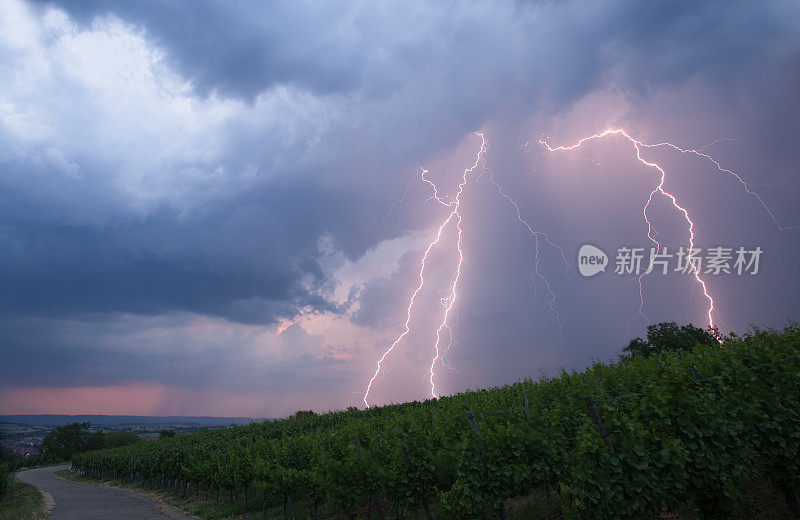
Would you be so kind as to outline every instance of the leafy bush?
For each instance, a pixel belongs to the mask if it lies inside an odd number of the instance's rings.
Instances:
[[[638,337],[632,340],[623,350],[623,357],[647,357],[667,351],[690,350],[698,345],[705,346],[715,346],[719,344],[720,337],[717,328],[710,328],[706,330],[696,327],[691,324],[679,326],[674,322],[663,322],[656,324],[648,325],[647,329],[646,340]]]
[[[58,427],[53,430],[44,438],[42,443],[41,454],[51,459],[64,460],[70,460],[78,453],[94,450],[131,445],[144,441],[141,437],[131,432],[105,432],[101,431],[89,432],[90,423],[73,423]]]

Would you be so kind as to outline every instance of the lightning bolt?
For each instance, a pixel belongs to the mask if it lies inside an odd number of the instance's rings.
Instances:
[[[453,369],[443,359],[452,344],[454,334],[449,324],[458,296],[457,291],[461,275],[464,258],[463,241],[462,195],[470,177],[481,167],[476,182],[486,174],[500,196],[504,198],[513,209],[517,220],[535,240],[535,251],[533,265],[533,275],[544,282],[547,290],[547,304],[559,331],[562,349],[564,336],[561,317],[556,307],[556,295],[552,285],[540,270],[540,240],[556,249],[564,265],[566,277],[572,282],[569,271],[570,264],[562,247],[552,241],[546,232],[536,230],[523,216],[518,204],[503,188],[496,179],[493,171],[486,166],[485,155],[489,145],[483,132],[475,132],[481,138],[481,145],[472,165],[463,171],[455,195],[442,195],[434,182],[428,178],[428,170],[421,168],[420,179],[431,187],[432,195],[427,201],[433,201],[450,210],[437,228],[434,236],[425,249],[419,268],[418,282],[409,300],[403,331],[387,348],[378,361],[376,369],[368,384],[363,399],[365,406],[369,406],[369,394],[374,383],[383,368],[386,358],[403,340],[410,332],[413,312],[417,297],[424,287],[426,265],[430,253],[440,242],[443,234],[449,226],[454,225],[457,232],[456,246],[457,260],[448,288],[444,296],[440,298],[440,303],[444,309],[442,317],[436,330],[433,348],[434,354],[429,366],[428,375],[431,397],[438,398],[435,380],[436,368],[438,364]],[[448,339],[447,345],[443,347],[443,341],[445,334]]]
[[[579,139],[575,144],[552,147],[547,141],[540,139],[540,143],[550,152],[565,151],[571,151],[580,147],[587,142],[615,135],[622,136],[634,146],[637,160],[648,167],[656,169],[659,173],[659,179],[657,185],[652,189],[642,210],[643,217],[647,225],[647,236],[656,247],[658,253],[661,249],[661,245],[658,240],[648,214],[648,210],[655,195],[660,194],[667,198],[687,222],[689,238],[689,248],[694,250],[695,225],[687,210],[679,204],[675,195],[665,190],[664,185],[666,178],[666,170],[658,164],[647,160],[642,157],[642,148],[648,148],[667,145],[669,143],[660,143],[656,145],[649,145],[632,137],[625,131],[621,129],[608,129],[602,132]],[[706,282],[701,278],[699,270],[694,263],[690,263],[692,273],[697,283],[702,287],[703,293],[708,302],[707,318],[709,326],[713,326],[714,299],[709,292]],[[638,278],[640,301],[638,315],[647,319],[643,311],[644,307],[643,277],[652,269],[652,255],[650,265]],[[674,149],[678,147],[670,144]]]
[[[490,168],[484,166],[483,169],[488,175],[490,181],[496,189],[499,195],[505,199],[513,209],[517,220],[534,238],[535,243],[533,269],[534,275],[543,281],[547,289],[547,301],[551,314],[558,326],[562,347],[564,338],[563,329],[560,315],[555,306],[556,299],[556,295],[549,281],[542,273],[540,269],[540,239],[544,239],[546,243],[558,251],[565,266],[565,273],[570,282],[569,267],[570,263],[567,259],[563,249],[557,244],[551,241],[547,233],[542,231],[535,230],[527,220],[523,217],[518,204],[502,187],[495,178],[494,173]]]
[[[758,193],[752,190],[753,185],[746,182],[741,175],[732,170],[725,168],[715,159],[703,151],[710,146],[719,142],[732,140],[724,137],[724,139],[717,139],[699,149],[685,149],[672,143],[666,142],[651,144],[647,144],[641,143],[641,146],[646,148],[669,147],[685,155],[691,154],[706,160],[712,164],[720,174],[732,176],[740,183],[746,193],[756,198],[764,210],[766,211],[773,223],[779,231],[783,231],[800,228],[800,226],[785,226],[780,223],[774,213]]]
[[[449,226],[455,226],[457,232],[456,245],[457,261],[447,289],[440,302],[444,310],[435,334],[434,353],[428,371],[431,397],[438,398],[435,381],[435,370],[438,364],[451,369],[443,359],[453,342],[453,332],[449,324],[456,303],[464,256],[462,245],[463,232],[461,206],[461,198],[470,176],[480,168],[476,183],[486,174],[499,195],[505,199],[513,209],[517,220],[535,240],[532,276],[543,281],[547,289],[547,303],[561,336],[563,348],[563,329],[560,315],[556,307],[556,295],[551,284],[540,270],[540,240],[557,250],[564,265],[567,279],[574,284],[569,272],[570,264],[563,249],[551,240],[547,233],[534,228],[523,215],[518,204],[502,187],[486,164],[487,140],[482,132],[475,132],[481,141],[474,163],[463,171],[455,195],[441,195],[437,185],[428,178],[428,170],[420,168],[420,179],[430,186],[433,194],[427,201],[434,201],[449,210],[436,229],[436,233],[425,249],[419,267],[418,282],[409,299],[403,331],[384,351],[368,384],[363,399],[365,406],[369,407],[369,395],[375,381],[383,369],[385,360],[410,333],[413,313],[418,295],[424,289],[428,259],[432,250],[440,244],[443,235]],[[695,249],[695,224],[686,208],[679,203],[676,195],[664,189],[668,172],[659,164],[643,157],[643,149],[668,148],[685,155],[693,155],[712,164],[719,173],[733,177],[744,189],[746,193],[756,198],[779,230],[796,229],[800,226],[783,226],[759,194],[736,172],[724,166],[704,151],[714,144],[732,139],[718,139],[698,149],[684,148],[671,142],[647,143],[633,137],[626,130],[613,128],[581,138],[572,145],[552,146],[544,137],[538,140],[548,153],[574,151],[588,142],[616,136],[623,138],[633,146],[636,158],[641,164],[658,172],[658,181],[649,193],[641,213],[647,226],[647,237],[654,244],[657,255],[663,248],[649,214],[649,209],[655,197],[664,196],[686,223],[689,249]],[[709,327],[714,327],[715,302],[695,262],[687,262],[695,281],[693,288],[699,285],[708,304],[706,315]],[[637,314],[650,322],[644,312],[645,301],[643,279],[652,269],[655,258],[652,254],[648,267],[638,278],[640,302]],[[521,146],[524,152],[530,151],[530,141]],[[445,333],[450,340],[444,349],[442,344]],[[592,158],[578,157],[596,163]]]
[[[647,236],[655,244],[657,254],[662,248],[647,211],[655,196],[660,194],[667,198],[686,222],[688,227],[689,248],[693,250],[695,241],[695,225],[686,208],[680,205],[675,195],[665,190],[666,171],[661,165],[643,158],[642,149],[670,148],[684,155],[694,155],[711,163],[720,174],[732,176],[742,185],[746,193],[755,197],[768,214],[778,230],[792,229],[800,226],[786,227],[780,224],[774,213],[765,202],[739,174],[723,166],[715,159],[703,151],[713,144],[727,139],[719,139],[699,149],[687,149],[669,142],[664,142],[649,144],[635,138],[623,129],[607,129],[602,132],[582,138],[572,145],[552,146],[543,138],[538,141],[549,152],[567,152],[580,148],[584,143],[612,136],[620,136],[632,144],[635,150],[637,160],[647,167],[657,170],[659,174],[657,184],[650,192],[647,200],[642,209],[642,213],[648,229]],[[715,302],[708,289],[706,282],[701,278],[699,270],[695,264],[691,262],[691,270],[696,282],[702,288],[703,294],[708,302],[707,319],[709,326],[714,327]],[[644,300],[643,279],[652,269],[653,260],[652,256],[647,270],[638,277],[640,304],[637,315],[649,320],[644,313]]]
[[[435,183],[427,177],[428,171],[423,168],[420,176],[423,181],[432,187],[433,193],[431,199],[450,210],[438,227],[434,237],[428,244],[424,252],[420,265],[417,285],[411,296],[407,309],[407,313],[403,331],[388,347],[378,361],[376,369],[367,386],[363,399],[365,406],[369,407],[369,394],[374,382],[382,370],[385,359],[402,341],[410,332],[413,312],[417,297],[425,283],[425,272],[428,259],[431,252],[440,242],[445,229],[454,222],[458,233],[456,247],[457,253],[457,263],[447,292],[447,296],[441,300],[444,307],[444,313],[436,332],[434,347],[435,354],[431,362],[429,372],[429,380],[431,387],[431,394],[434,398],[438,398],[434,380],[434,373],[437,362],[442,360],[440,345],[443,332],[446,328],[452,340],[452,334],[447,324],[457,298],[457,289],[464,257],[462,246],[462,240],[463,234],[461,208],[461,197],[467,184],[469,175],[475,171],[482,163],[486,148],[486,140],[483,133],[475,132],[481,138],[481,144],[473,164],[463,171],[455,196],[441,196]]]

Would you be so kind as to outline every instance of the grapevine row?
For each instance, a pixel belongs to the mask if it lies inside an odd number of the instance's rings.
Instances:
[[[721,347],[699,347],[690,352],[668,352],[652,358],[636,358],[613,364],[596,363],[584,372],[565,372],[549,380],[524,380],[504,387],[473,391],[435,400],[321,414],[300,412],[288,419],[203,432],[80,455],[72,462],[75,470],[99,477],[128,479],[182,493],[204,492],[226,496],[262,497],[265,507],[300,503],[312,520],[339,514],[351,518],[366,511],[382,517],[390,512],[400,518],[411,518],[421,511],[429,517],[464,519],[503,518],[505,501],[543,488],[562,496],[566,518],[647,519],[686,502],[694,503],[706,517],[727,518],[738,509],[746,488],[754,479],[767,474],[782,490],[798,489],[800,471],[800,327],[794,324],[781,331],[765,330],[727,339]]]

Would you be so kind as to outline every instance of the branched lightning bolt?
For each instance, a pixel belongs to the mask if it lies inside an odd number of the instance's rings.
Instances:
[[[637,160],[648,167],[655,168],[659,173],[659,180],[657,184],[651,191],[643,208],[642,213],[648,229],[647,236],[655,244],[657,252],[661,250],[661,245],[654,233],[654,229],[648,215],[648,209],[655,195],[660,194],[669,199],[674,207],[682,214],[688,225],[689,241],[689,248],[694,250],[695,226],[687,210],[679,204],[675,195],[663,189],[666,178],[666,172],[659,164],[644,159],[641,154],[641,148],[659,145],[648,145],[632,137],[622,129],[609,129],[580,139],[577,143],[567,146],[563,145],[554,147],[542,139],[540,143],[550,152],[575,150],[588,141],[600,139],[613,135],[621,135],[635,147]],[[709,326],[713,326],[713,319],[714,301],[708,290],[706,282],[701,278],[699,270],[695,264],[691,264],[692,273],[695,279],[701,286],[705,297],[709,303],[707,314]],[[644,295],[642,279],[649,272],[652,265],[652,256],[651,258],[650,267],[638,277],[640,300],[638,314],[648,319],[644,314]]]
[[[695,231],[695,225],[687,210],[679,204],[676,196],[664,189],[666,178],[666,172],[663,167],[642,157],[642,149],[666,147],[677,151],[683,154],[692,154],[711,162],[720,173],[732,176],[741,184],[746,192],[756,198],[769,215],[773,222],[780,231],[793,228],[781,226],[773,212],[764,201],[739,174],[722,166],[719,162],[703,151],[711,145],[726,139],[716,140],[699,149],[686,149],[669,142],[664,142],[649,144],[634,138],[623,129],[608,129],[607,130],[579,139],[574,145],[552,146],[544,139],[539,140],[540,144],[544,146],[548,152],[567,151],[575,150],[588,141],[596,140],[611,136],[620,136],[624,138],[634,146],[637,160],[648,167],[656,169],[659,173],[658,183],[650,192],[647,200],[642,209],[643,216],[648,228],[647,236],[655,244],[657,253],[661,250],[661,245],[657,238],[657,234],[648,216],[648,210],[653,199],[657,194],[664,195],[684,218],[688,226],[689,248],[694,249]],[[709,326],[714,326],[713,313],[715,309],[714,300],[709,292],[706,282],[701,278],[699,270],[696,265],[691,263],[691,271],[696,281],[702,289],[704,296],[708,301],[707,317]],[[638,315],[647,319],[644,313],[644,295],[642,278],[652,270],[653,257],[651,257],[649,267],[638,278],[639,285],[640,303]]]
[[[482,140],[473,165],[463,170],[455,195],[441,195],[436,184],[428,178],[428,171],[421,167],[420,179],[431,187],[433,195],[427,201],[434,201],[449,210],[437,228],[434,236],[425,248],[419,267],[418,282],[409,300],[403,331],[387,348],[379,359],[374,373],[367,386],[363,399],[365,406],[369,407],[369,395],[373,384],[383,369],[385,360],[411,332],[412,317],[417,298],[425,285],[427,261],[431,252],[440,242],[445,231],[452,225],[457,229],[456,245],[457,261],[447,289],[440,302],[444,310],[435,334],[434,355],[428,368],[431,397],[438,398],[435,381],[435,371],[437,364],[450,368],[444,358],[453,341],[453,332],[449,323],[456,304],[458,287],[464,260],[461,198],[470,176],[480,167],[479,180],[486,174],[500,196],[504,198],[513,209],[517,220],[535,240],[535,250],[532,275],[543,281],[547,289],[547,301],[552,315],[558,326],[563,344],[563,331],[561,319],[555,304],[556,295],[549,281],[540,270],[540,240],[557,249],[565,266],[566,278],[572,282],[569,270],[570,264],[562,248],[551,240],[547,233],[535,229],[523,216],[518,204],[502,187],[486,164],[485,157],[487,142],[483,133],[475,132]],[[655,196],[666,197],[687,224],[689,250],[695,249],[695,224],[686,208],[681,206],[676,195],[665,190],[667,173],[663,166],[642,157],[643,149],[660,148],[669,148],[686,155],[694,155],[713,164],[719,173],[732,176],[742,185],[746,193],[755,197],[770,217],[778,230],[796,229],[800,226],[787,227],[780,224],[774,213],[765,202],[738,173],[724,167],[704,150],[717,143],[731,139],[718,139],[698,149],[684,148],[669,141],[651,144],[636,139],[623,129],[608,129],[580,139],[572,145],[551,146],[544,137],[538,141],[546,149],[545,153],[573,151],[581,147],[584,143],[612,136],[622,137],[634,147],[636,158],[641,164],[658,172],[658,181],[650,192],[642,208],[642,214],[647,227],[647,237],[655,246],[656,255],[663,249],[648,212]],[[696,264],[688,261],[688,267],[708,302],[707,318],[709,326],[714,327],[715,302]],[[637,315],[649,320],[644,313],[645,302],[643,284],[643,279],[653,268],[654,257],[651,256],[648,268],[638,276],[640,303]],[[442,348],[442,337],[446,333],[449,340],[447,346]],[[526,153],[530,150],[530,141],[521,146]],[[590,158],[580,157],[582,159],[598,164]]]
[[[778,230],[781,231],[800,228],[800,226],[785,226],[780,223],[772,210],[766,203],[758,193],[752,190],[753,185],[746,182],[741,175],[730,169],[724,167],[715,159],[703,151],[710,146],[718,142],[731,140],[726,138],[724,139],[718,139],[698,149],[685,149],[672,143],[666,142],[652,144],[638,143],[643,147],[649,148],[664,147],[669,147],[685,155],[691,154],[704,159],[713,164],[719,173],[728,175],[734,177],[741,185],[746,193],[756,198],[760,204],[767,213]]]
[[[404,201],[407,195],[416,179],[414,176],[409,182],[400,198],[393,201],[388,211],[382,219],[383,221],[387,220],[396,206]]]
[[[535,230],[523,216],[517,203],[502,187],[497,181],[492,170],[484,165],[483,169],[488,175],[489,180],[495,187],[499,195],[503,197],[510,205],[514,209],[515,215],[518,221],[534,238],[535,243],[533,269],[535,275],[543,281],[547,289],[547,301],[551,314],[558,326],[560,336],[563,344],[564,334],[560,315],[555,307],[556,295],[549,281],[542,273],[540,269],[540,239],[544,239],[547,244],[558,250],[564,264],[567,277],[570,280],[569,269],[569,263],[562,248],[551,240],[546,232]]]
[[[417,296],[424,286],[426,265],[430,252],[439,243],[446,228],[454,221],[457,231],[457,239],[456,246],[458,258],[454,274],[451,278],[447,297],[442,299],[444,310],[443,317],[437,329],[434,350],[435,354],[431,362],[429,371],[430,375],[431,394],[434,398],[438,397],[435,386],[434,377],[434,370],[437,362],[442,360],[440,348],[442,333],[446,328],[451,335],[448,325],[448,321],[456,301],[458,283],[460,278],[463,259],[462,238],[463,234],[461,208],[461,196],[468,181],[468,176],[475,171],[482,162],[486,147],[486,140],[481,132],[476,133],[481,139],[481,144],[473,165],[463,171],[455,196],[440,196],[437,186],[427,176],[427,170],[422,169],[421,179],[433,188],[433,199],[450,210],[437,229],[435,236],[425,249],[420,266],[418,283],[410,298],[407,310],[407,315],[403,331],[389,346],[378,361],[376,369],[367,386],[363,399],[365,406],[369,407],[368,397],[372,386],[379,374],[387,357],[410,332],[413,311]]]
[[[463,233],[461,207],[461,198],[470,176],[480,167],[480,172],[476,181],[488,174],[490,181],[497,191],[509,204],[513,208],[516,219],[530,234],[535,240],[535,252],[533,266],[533,275],[543,281],[547,289],[547,302],[551,313],[558,327],[563,347],[563,328],[561,318],[555,304],[556,294],[549,280],[545,277],[540,268],[540,239],[557,250],[564,264],[566,277],[572,282],[569,271],[570,264],[563,249],[551,240],[547,233],[535,229],[523,216],[517,203],[502,187],[496,179],[492,170],[487,167],[485,157],[487,142],[483,133],[476,132],[481,139],[481,145],[473,164],[463,172],[455,195],[441,195],[437,185],[428,178],[427,169],[421,169],[420,179],[431,187],[432,195],[427,201],[434,201],[450,210],[438,227],[434,237],[425,250],[420,266],[418,283],[410,298],[403,332],[391,343],[379,360],[375,372],[369,382],[364,398],[365,405],[369,406],[368,398],[372,385],[382,369],[386,358],[410,332],[412,316],[417,296],[424,286],[426,263],[431,250],[438,245],[444,232],[451,223],[455,225],[457,232],[456,247],[457,261],[445,296],[440,298],[440,303],[444,309],[443,316],[436,330],[433,357],[428,370],[431,397],[438,398],[435,381],[435,371],[437,364],[451,368],[445,361],[444,356],[452,344],[453,333],[449,323],[455,306],[464,257],[462,246]],[[445,332],[449,340],[447,346],[442,347],[443,336]]]

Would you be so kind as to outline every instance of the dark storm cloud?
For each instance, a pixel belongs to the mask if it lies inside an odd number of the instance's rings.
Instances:
[[[422,2],[330,4],[315,2],[117,2],[97,0],[30,4],[43,30],[30,40],[41,48],[33,51],[11,37],[0,53],[5,89],[0,98],[0,310],[6,318],[0,342],[16,352],[13,367],[21,367],[25,350],[52,358],[94,381],[100,376],[82,370],[80,359],[93,356],[95,336],[87,332],[74,344],[14,332],[24,317],[46,316],[49,320],[101,312],[155,316],[186,312],[223,317],[243,324],[269,324],[305,309],[341,311],[329,298],[330,283],[319,263],[318,239],[329,234],[348,259],[356,258],[378,242],[431,224],[426,213],[410,211],[385,223],[379,219],[408,182],[407,172],[492,120],[508,119],[513,126],[535,114],[549,117],[595,89],[617,89],[643,100],[658,90],[694,79],[733,98],[755,92],[753,70],[779,84],[797,67],[800,5],[795,2],[505,2]],[[362,289],[356,324],[381,326],[398,305],[390,296],[391,281],[376,280]],[[95,59],[87,64],[64,63],[82,31],[100,34],[74,54]],[[165,375],[126,352],[118,364],[161,378]],[[106,35],[116,37],[113,54],[90,55]],[[50,6],[65,11],[77,31],[47,12]],[[502,330],[506,344],[528,335],[529,331]],[[129,53],[147,64],[118,65]],[[104,349],[98,358],[111,367],[115,358]],[[136,370],[126,369],[115,378],[135,377]],[[515,148],[524,138],[509,130]],[[114,71],[98,80],[95,71]]]
[[[295,284],[302,274],[322,275],[310,253],[294,262],[282,253],[287,249],[297,252],[314,245],[313,235],[305,240],[294,237],[309,237],[301,219],[294,220],[295,229],[287,229],[281,218],[290,218],[293,208],[282,209],[283,204],[296,205],[274,192],[259,204],[242,203],[213,214],[213,220],[183,221],[168,212],[156,212],[143,220],[133,219],[101,227],[97,226],[22,222],[13,227],[9,224],[22,215],[10,204],[3,209],[10,213],[2,240],[6,253],[0,260],[0,282],[4,288],[0,297],[0,308],[5,315],[113,310],[151,314],[179,309],[222,316],[246,323],[270,323],[278,316],[292,316],[297,308],[310,304],[322,309],[330,308],[326,301]]]
[[[364,41],[358,17],[345,6],[312,2],[241,2],[234,7],[213,1],[174,3],[153,1],[135,2],[97,0],[56,2],[84,25],[89,25],[99,15],[112,14],[143,27],[158,45],[169,50],[171,60],[181,73],[192,80],[199,91],[205,93],[216,90],[222,93],[251,98],[272,86],[290,83],[323,94],[354,88],[358,84],[365,65]]]
[[[213,386],[231,389],[264,389],[279,390],[285,382],[302,374],[313,374],[318,386],[336,378],[337,374],[326,374],[327,368],[343,363],[325,351],[326,347],[322,338],[308,333],[296,326],[290,327],[277,337],[273,348],[277,350],[266,357],[256,357],[250,347],[255,335],[247,331],[212,332],[199,335],[190,333],[196,322],[191,315],[172,315],[165,317],[141,317],[119,314],[95,313],[81,315],[81,319],[6,318],[0,322],[0,332],[4,340],[16,346],[4,352],[4,376],[0,381],[0,390],[13,385],[59,387],[125,384],[138,381],[167,383],[173,385],[193,387]],[[36,371],[31,371],[31,360],[36,360]],[[281,350],[300,355],[282,356]],[[209,364],[208,357],[213,357],[215,361]]]
[[[131,2],[107,0],[74,1],[64,0],[55,3],[87,26],[98,16],[112,14],[142,27],[158,44],[168,50],[171,61],[203,94],[213,90],[249,98],[277,84],[293,84],[320,94],[354,91],[367,86],[398,88],[411,72],[436,75],[438,66],[449,70],[496,69],[489,59],[507,69],[502,80],[517,88],[516,81],[536,80],[536,73],[548,73],[549,79],[537,78],[537,88],[550,87],[560,100],[583,91],[616,66],[635,65],[622,72],[634,76],[631,87],[641,86],[642,76],[671,81],[708,66],[726,71],[745,56],[761,53],[776,42],[763,37],[791,29],[786,15],[797,16],[797,7],[790,2],[751,3],[715,1],[699,3],[692,1],[645,3],[633,0],[604,2],[503,2],[487,5],[445,2],[438,5],[415,2],[328,4],[313,2],[241,2],[233,9],[227,4],[207,0],[189,3]],[[503,99],[503,92],[487,90],[481,93]],[[382,89],[373,93],[379,97],[388,93]]]
[[[280,129],[228,123],[224,148],[214,163],[186,164],[206,170],[221,164],[235,172],[249,163],[263,179],[235,196],[208,199],[205,218],[179,218],[174,207],[147,216],[146,220],[120,223],[119,192],[102,180],[102,170],[116,165],[62,151],[99,182],[77,184],[62,177],[43,184],[22,180],[30,167],[28,155],[18,162],[3,161],[4,169],[20,172],[4,189],[7,230],[21,248],[16,263],[3,271],[10,279],[5,302],[19,301],[23,310],[37,305],[151,312],[179,309],[217,314],[249,322],[268,322],[299,304],[315,303],[296,283],[312,266],[316,238],[330,231],[351,256],[397,231],[364,219],[397,193],[399,183],[386,174],[453,142],[495,115],[543,102],[564,104],[605,81],[619,81],[622,88],[645,89],[654,82],[675,81],[705,69],[710,76],[731,74],[735,68],[788,46],[793,39],[786,14],[795,14],[791,4],[707,3],[574,2],[538,4],[361,4],[321,6],[304,2],[230,5],[216,2],[170,3],[56,2],[86,29],[102,16],[113,15],[140,28],[147,39],[166,51],[167,61],[203,95],[213,91],[253,100],[258,94],[280,85],[308,90],[342,109],[325,130],[310,128],[309,138],[323,141],[318,147],[281,146]],[[388,185],[373,197],[362,197],[364,179]],[[97,228],[51,228],[74,220]],[[28,229],[32,222],[43,220],[47,230]],[[250,305],[259,298],[286,304]],[[192,184],[183,199],[192,200]],[[185,188],[179,184],[167,184],[166,189]],[[40,170],[53,167],[40,161]]]

